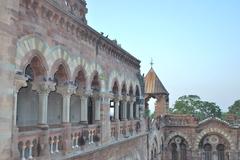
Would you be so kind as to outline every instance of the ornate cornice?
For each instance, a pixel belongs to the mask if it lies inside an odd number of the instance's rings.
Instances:
[[[45,0],[41,1],[37,0],[21,0],[20,4],[28,10],[32,10],[37,16],[42,18],[48,20],[48,22],[56,25],[56,27],[60,27],[63,31],[70,34],[80,41],[83,41],[94,47],[100,51],[107,53],[109,55],[114,57],[124,63],[137,69],[141,68],[140,67],[140,61],[119,46],[116,42],[109,39],[98,32],[89,26],[87,24],[85,20],[85,16],[79,16],[68,10],[70,9],[62,6],[66,4],[64,0]],[[79,6],[83,6],[87,4],[84,0],[75,0],[75,2],[80,2]],[[85,10],[85,14],[88,12]]]

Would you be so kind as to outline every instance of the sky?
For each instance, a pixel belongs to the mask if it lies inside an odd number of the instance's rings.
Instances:
[[[141,61],[141,72],[146,75],[150,67],[150,62],[152,57],[154,63],[153,67],[162,82],[170,93],[170,107],[174,104],[177,98],[183,95],[195,94],[200,96],[202,100],[214,102],[220,106],[224,111],[237,100],[240,99],[240,0],[142,0],[87,0],[88,13],[87,16],[88,24],[99,32],[102,32],[111,39],[116,39],[122,47]]]

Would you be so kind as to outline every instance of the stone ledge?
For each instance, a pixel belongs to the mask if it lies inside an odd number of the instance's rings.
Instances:
[[[109,144],[101,145],[96,148],[93,149],[85,152],[79,151],[76,152],[71,154],[66,155],[60,158],[61,157],[55,157],[59,160],[63,160],[70,159],[75,157],[80,158],[84,156],[88,156],[87,155],[95,153],[95,152],[103,150],[108,148],[112,146],[116,146],[122,144],[126,142],[130,142],[132,140],[137,139],[141,137],[147,136],[148,135],[147,131],[146,133],[144,133],[131,137],[127,138],[117,141],[113,142]],[[54,160],[54,157],[53,158]]]

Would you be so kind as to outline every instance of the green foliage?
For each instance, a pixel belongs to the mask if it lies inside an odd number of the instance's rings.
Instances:
[[[154,112],[150,115],[150,119],[154,119],[155,115],[155,112]]]
[[[205,101],[202,101],[199,96],[195,95],[184,95],[186,96],[179,97],[175,104],[173,109],[171,109],[171,112],[175,114],[186,114],[193,115],[201,120],[205,119],[209,117],[217,117],[221,118],[221,110],[219,106],[214,103]]]
[[[149,118],[150,116],[150,110],[149,109],[145,109],[145,117]]]
[[[229,113],[236,114],[238,116],[240,116],[240,100],[236,100],[238,101],[235,101],[233,105],[232,105],[227,109],[229,109]]]

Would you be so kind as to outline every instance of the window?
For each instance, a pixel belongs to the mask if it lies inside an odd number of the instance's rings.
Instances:
[[[204,147],[204,158],[205,156],[204,160],[212,160],[212,146],[209,144],[205,144]]]
[[[178,160],[177,149],[177,145],[174,143],[173,142],[171,146],[172,148],[172,160]]]
[[[220,144],[218,145],[217,146],[218,160],[224,160],[224,154],[225,146],[222,144]]]

